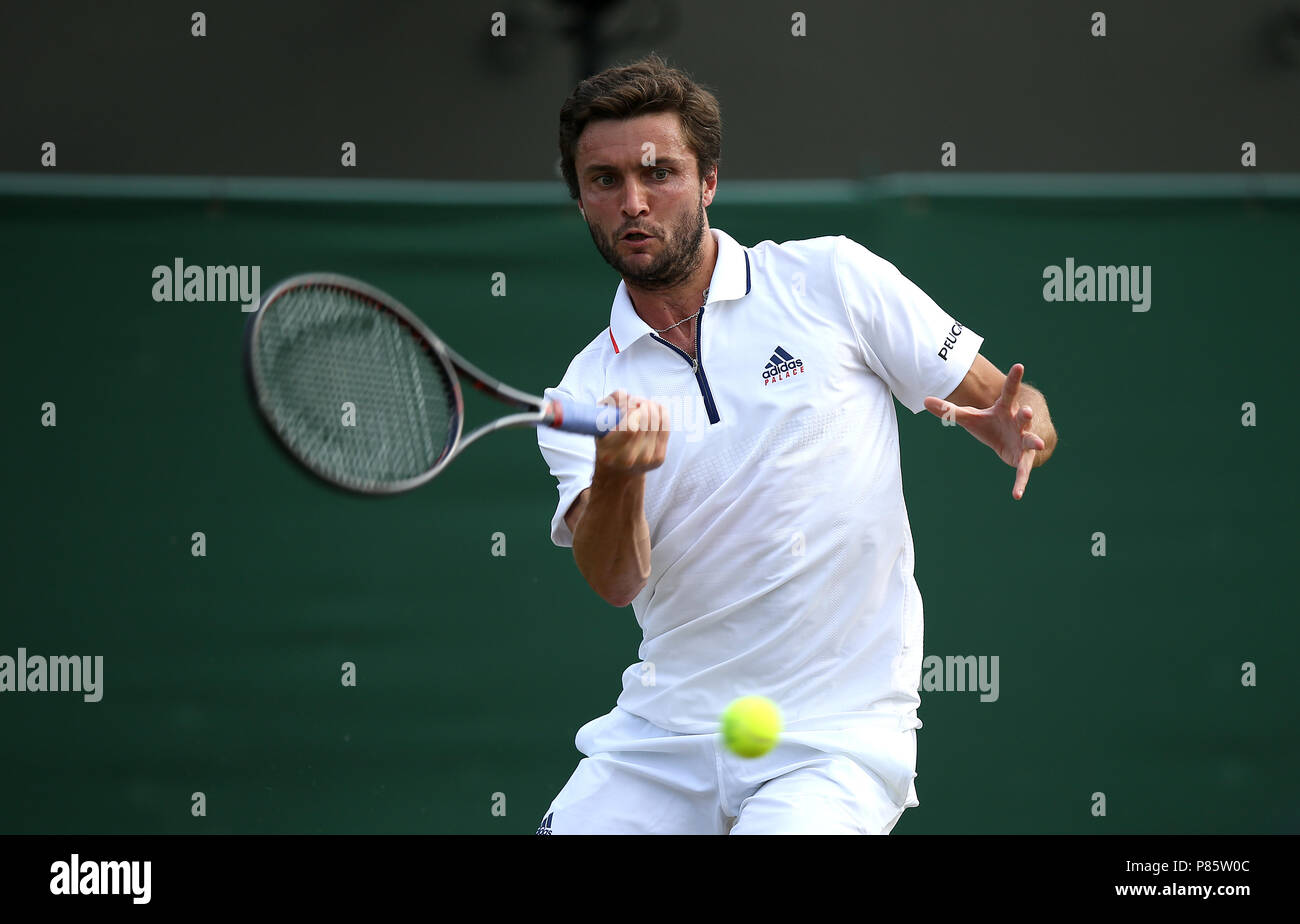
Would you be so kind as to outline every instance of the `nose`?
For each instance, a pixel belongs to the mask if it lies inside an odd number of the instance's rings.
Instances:
[[[634,218],[648,212],[648,197],[645,189],[639,179],[633,179],[625,184],[625,193],[622,205],[622,211],[628,217]]]

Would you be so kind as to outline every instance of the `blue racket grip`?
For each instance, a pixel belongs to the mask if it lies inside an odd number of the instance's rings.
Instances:
[[[616,406],[589,404],[557,398],[551,400],[553,419],[552,426],[563,431],[585,434],[600,438],[608,431],[616,428],[620,419],[620,412]]]

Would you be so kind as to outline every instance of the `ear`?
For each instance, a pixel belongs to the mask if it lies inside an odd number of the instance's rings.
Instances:
[[[713,200],[716,189],[718,177],[718,168],[716,164],[710,173],[704,180],[705,187],[703,191],[703,203],[704,207],[708,207]]]

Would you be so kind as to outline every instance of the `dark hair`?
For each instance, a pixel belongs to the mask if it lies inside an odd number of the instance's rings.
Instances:
[[[683,138],[695,155],[700,179],[708,175],[719,163],[721,143],[721,116],[718,101],[711,92],[693,81],[685,72],[669,66],[658,54],[651,54],[631,64],[609,68],[582,81],[576,86],[560,110],[559,141],[562,173],[572,199],[580,199],[575,159],[577,141],[590,122],[608,119],[619,120],[656,112],[676,112],[679,116]]]

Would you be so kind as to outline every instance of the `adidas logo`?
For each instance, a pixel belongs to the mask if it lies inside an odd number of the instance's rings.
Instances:
[[[766,365],[763,372],[763,380],[765,385],[802,373],[804,369],[802,360],[794,357],[788,352],[778,345]]]
[[[537,830],[536,835],[552,835],[552,830],[553,812],[548,812],[544,819]]]

